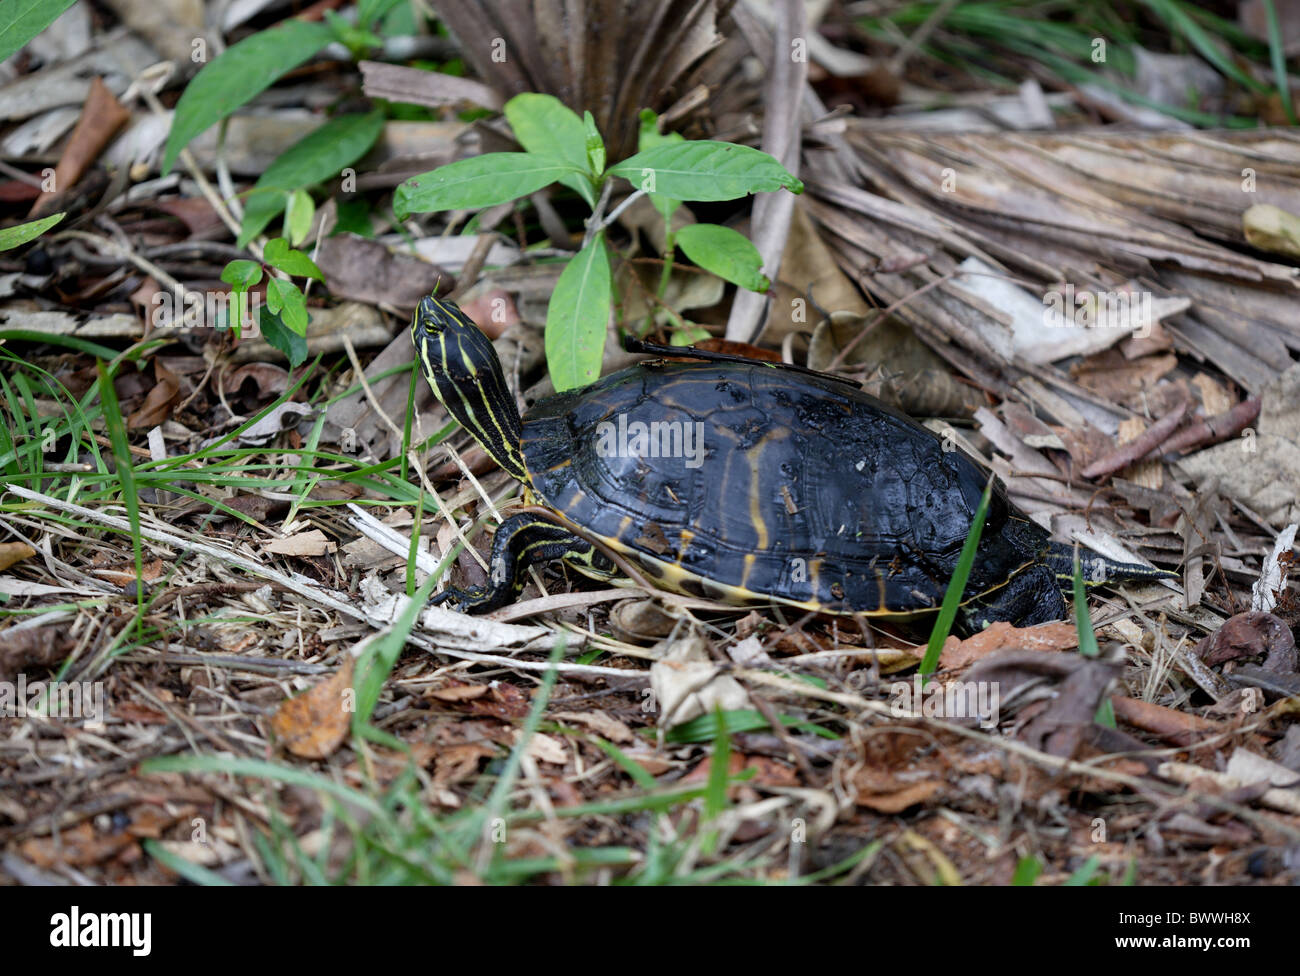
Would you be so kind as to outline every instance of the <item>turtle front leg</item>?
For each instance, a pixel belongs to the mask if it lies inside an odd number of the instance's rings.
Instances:
[[[1003,621],[1022,627],[1066,618],[1067,610],[1055,574],[1048,565],[1036,564],[1015,575],[1004,585],[985,596],[978,597],[963,605],[958,614],[959,628],[967,635],[976,633],[994,622]]]
[[[593,546],[562,527],[529,514],[522,513],[509,517],[497,528],[493,541],[489,565],[489,580],[487,586],[476,586],[465,590],[450,588],[436,595],[430,602],[434,606],[450,601],[453,607],[464,612],[480,613],[494,610],[512,601],[523,588],[525,570],[530,566],[566,557],[588,562],[593,556]]]

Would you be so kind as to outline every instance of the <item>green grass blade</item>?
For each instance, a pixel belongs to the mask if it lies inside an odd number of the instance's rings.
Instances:
[[[919,672],[924,676],[928,676],[936,670],[942,649],[954,623],[977,552],[993,490],[995,477],[991,473],[946,592],[937,618],[931,634]]]

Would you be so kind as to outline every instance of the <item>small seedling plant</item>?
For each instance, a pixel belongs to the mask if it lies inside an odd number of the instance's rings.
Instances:
[[[250,290],[266,279],[266,301],[261,310],[259,325],[263,336],[268,343],[285,354],[294,368],[306,360],[307,350],[305,336],[309,319],[304,292],[289,279],[295,276],[325,281],[322,273],[307,253],[292,248],[284,238],[273,238],[265,245],[262,261],[240,259],[229,262],[222,271],[221,280],[231,286],[232,306],[236,311],[230,324],[237,337],[241,335],[241,326],[247,313],[247,297]],[[281,278],[269,273],[268,269],[275,269],[290,277]]]
[[[673,231],[670,218],[683,202],[729,201],[759,192],[802,191],[802,184],[773,157],[753,148],[717,141],[684,139],[678,134],[659,134],[654,113],[643,113],[639,152],[627,159],[607,167],[605,146],[590,111],[580,117],[553,96],[526,92],[507,101],[503,111],[524,152],[495,152],[461,160],[405,181],[395,193],[394,212],[400,220],[414,213],[485,208],[513,201],[557,182],[573,190],[592,209],[580,250],[566,261],[549,304],[545,332],[546,361],[555,388],[560,391],[583,386],[598,378],[614,294],[606,229],[633,197],[647,196],[665,219],[666,245],[659,294],[662,300],[677,249],[701,268],[744,288],[763,293],[769,286],[758,250],[742,234],[717,224],[697,223]],[[632,184],[633,194],[606,217],[605,208],[617,179]]]

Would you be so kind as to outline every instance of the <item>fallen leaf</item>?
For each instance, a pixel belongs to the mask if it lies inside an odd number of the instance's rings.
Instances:
[[[19,542],[5,542],[0,544],[0,571],[6,570],[21,561],[36,555],[36,550],[25,543]]]
[[[585,725],[605,738],[616,743],[629,743],[635,741],[635,735],[623,722],[605,713],[591,711],[582,713],[570,712],[557,713],[551,717],[558,721],[568,721]]]
[[[950,636],[945,643],[940,658],[940,666],[947,671],[960,670],[997,651],[1004,650],[1045,651],[1064,651],[1078,646],[1078,635],[1075,625],[1057,621],[1019,629],[1007,622],[995,622],[984,630],[964,640]]]
[[[271,728],[276,738],[293,755],[310,759],[325,759],[339,747],[347,735],[352,715],[352,683],[355,661],[349,654],[334,675],[306,691],[283,702],[271,719]]]
[[[127,418],[127,427],[132,428],[151,428],[160,425],[170,418],[172,409],[180,400],[180,379],[162,363],[155,359],[153,365],[155,384],[146,396],[144,403]]]
[[[860,770],[854,775],[855,803],[886,814],[897,814],[913,806],[926,802],[944,787],[940,780],[931,778],[918,781],[908,781],[888,772],[865,768]]]
[[[335,543],[329,541],[319,529],[312,529],[281,539],[273,540],[263,545],[263,550],[268,553],[297,557],[320,556],[333,551],[336,547]]]
[[[429,692],[427,696],[442,701],[451,702],[470,701],[486,695],[490,690],[489,685],[452,682],[447,685]]]
[[[1294,637],[1289,626],[1274,614],[1258,611],[1246,611],[1229,618],[1219,629],[1202,640],[1195,648],[1195,653],[1210,666],[1244,658],[1266,658],[1263,665],[1268,670],[1281,674],[1295,673],[1297,669],[1297,652]]]

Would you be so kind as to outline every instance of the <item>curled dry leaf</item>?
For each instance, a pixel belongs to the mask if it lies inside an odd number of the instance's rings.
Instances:
[[[909,780],[884,770],[862,768],[854,775],[855,800],[857,804],[885,814],[896,814],[927,801],[942,789],[943,784],[939,779]]]
[[[1196,648],[1196,654],[1211,666],[1244,658],[1265,658],[1263,668],[1279,674],[1291,674],[1297,671],[1297,652],[1293,634],[1285,622],[1273,614],[1260,611],[1247,611],[1231,617],[1216,631],[1201,641]]]
[[[333,676],[303,693],[284,701],[271,719],[271,728],[276,738],[293,755],[309,759],[323,759],[332,754],[346,738],[354,709],[352,683],[355,661],[349,655]]]
[[[733,677],[721,673],[719,667],[708,658],[706,642],[699,637],[693,635],[673,643],[664,657],[651,666],[651,685],[659,707],[658,718],[660,727],[667,729],[711,712],[716,706],[728,711],[748,706],[748,693]]]
[[[180,399],[180,379],[161,362],[155,359],[153,363],[155,384],[146,397],[144,403],[127,418],[127,426],[132,429],[157,427],[170,418],[172,409]]]
[[[6,542],[0,544],[0,571],[6,570],[22,560],[35,556],[36,552],[31,546],[21,542]]]
[[[997,651],[1005,650],[1022,651],[1064,651],[1078,646],[1077,628],[1072,624],[1057,621],[1020,629],[1006,622],[995,622],[984,630],[965,640],[950,636],[943,647],[939,664],[946,671],[960,670]],[[920,654],[924,654],[924,648],[919,648]]]

